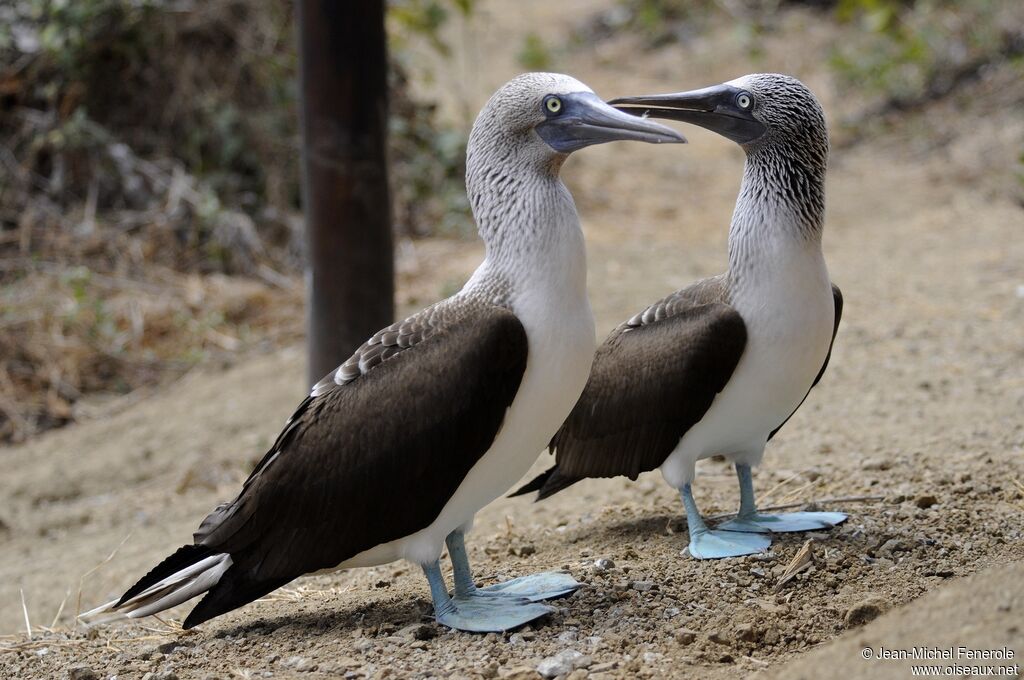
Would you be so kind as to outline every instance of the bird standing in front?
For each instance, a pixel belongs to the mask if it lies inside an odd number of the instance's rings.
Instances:
[[[91,618],[113,611],[133,618],[153,614],[205,593],[182,624],[186,629],[255,600],[305,573],[387,563],[404,557],[422,566],[430,587],[438,622],[466,631],[506,631],[552,611],[537,601],[569,593],[579,586],[567,573],[537,574],[479,590],[473,580],[463,540],[477,511],[509,489],[529,468],[576,401],[586,381],[596,345],[594,323],[587,295],[585,243],[572,197],[558,176],[569,153],[593,144],[625,139],[655,143],[685,141],[676,131],[611,108],[580,82],[565,75],[534,73],[515,77],[492,96],[473,125],[467,152],[467,191],[486,251],[486,258],[459,293],[375,334],[334,372],[314,386],[233,501],[218,506],[201,524],[192,542],[165,559],[119,599],[84,615]],[[438,562],[445,542],[454,565],[454,597],[450,597]]]
[[[757,513],[750,467],[760,464],[767,443],[801,404],[825,371],[842,311],[841,291],[830,282],[821,244],[824,216],[824,186],[829,146],[824,114],[815,96],[799,80],[780,74],[753,74],[715,87],[674,94],[622,98],[609,102],[626,111],[697,124],[740,144],[746,155],[743,177],[729,232],[729,271],[668,295],[615,329],[598,349],[589,381],[577,405],[550,444],[557,464],[515,493],[538,491],[541,500],[586,477],[636,476],[659,467],[666,481],[679,491],[687,514],[690,554],[698,558],[720,558],[764,551],[770,544],[769,533],[829,528],[847,518],[838,512],[804,512],[773,515]],[[696,460],[720,454],[734,462],[740,488],[739,516],[711,531],[703,521],[692,494]]]

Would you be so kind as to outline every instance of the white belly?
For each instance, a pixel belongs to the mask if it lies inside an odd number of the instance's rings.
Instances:
[[[825,361],[833,336],[835,307],[827,272],[822,259],[795,287],[790,277],[776,283],[766,282],[747,301],[733,300],[747,324],[748,340],[744,353],[725,389],[716,397],[705,416],[687,432],[661,468],[665,480],[676,489],[693,480],[696,460],[716,455],[724,455],[734,461],[751,465],[759,464],[769,435],[787,419],[801,403]]]
[[[529,343],[529,359],[520,387],[495,440],[485,455],[475,464],[436,519],[426,528],[412,535],[369,549],[342,563],[339,568],[373,566],[404,558],[419,564],[427,564],[439,558],[446,536],[458,527],[469,528],[476,512],[506,492],[526,474],[571,410],[586,384],[596,347],[594,323],[589,304],[584,298],[583,302],[552,319],[531,320],[518,313],[526,326]]]

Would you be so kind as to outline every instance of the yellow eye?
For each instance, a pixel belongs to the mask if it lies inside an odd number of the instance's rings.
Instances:
[[[736,101],[738,106],[743,109],[748,109],[752,104],[752,99],[749,94],[743,93],[738,96]]]
[[[548,112],[554,114],[558,114],[562,109],[562,103],[560,99],[552,96],[553,97],[548,97],[545,101],[545,106]]]

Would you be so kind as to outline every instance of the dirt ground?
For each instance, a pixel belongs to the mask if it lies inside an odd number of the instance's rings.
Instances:
[[[184,634],[175,624],[187,612],[84,632],[73,616],[117,594],[189,536],[215,502],[231,497],[305,391],[302,352],[298,347],[256,357],[228,370],[199,370],[159,393],[0,454],[0,633],[0,678],[170,678],[483,677],[537,678],[543,659],[563,653],[573,680],[630,677],[729,678],[759,672],[766,677],[910,677],[906,663],[861,659],[861,649],[922,645],[1009,648],[1024,655],[1024,418],[1024,220],[1015,165],[1024,141],[1020,68],[1006,66],[898,125],[835,148],[830,167],[825,249],[833,279],[843,288],[846,305],[829,372],[773,443],[754,479],[762,504],[818,503],[850,512],[850,521],[829,533],[778,536],[769,555],[701,563],[680,554],[688,539],[679,501],[655,472],[632,484],[623,479],[586,481],[542,504],[523,498],[497,500],[480,513],[468,547],[481,582],[539,570],[565,568],[586,584],[545,621],[510,634],[480,636],[448,631],[431,622],[428,590],[418,569],[406,563],[299,579],[271,596]],[[588,235],[591,295],[601,334],[662,294],[724,268],[726,231],[742,167],[741,150],[703,131],[687,129],[688,147],[616,145],[582,151],[564,167]],[[685,45],[646,51],[634,37],[613,37],[557,54],[553,68],[574,74],[604,96],[700,87],[758,69],[794,73],[818,91],[833,122],[857,107],[834,93],[821,59],[836,32],[812,13],[792,11],[762,41],[757,59],[730,41],[727,25]],[[454,118],[521,69],[514,62],[519,37],[534,25],[546,40],[577,26],[602,2],[566,2],[484,3],[457,69],[435,75],[429,91],[448,94]],[[480,244],[428,241],[405,247],[403,304],[419,306],[450,292],[479,262]],[[698,466],[697,499],[707,514],[729,513],[738,502],[734,475],[721,461]],[[785,566],[812,539],[813,566],[780,587]]]

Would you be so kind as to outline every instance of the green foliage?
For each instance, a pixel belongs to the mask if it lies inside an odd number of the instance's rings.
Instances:
[[[29,215],[33,249],[48,252],[51,244],[73,259],[75,249],[92,245],[74,237],[69,217],[86,213],[99,230],[116,221],[119,235],[133,235],[151,259],[176,269],[252,273],[262,261],[285,271],[301,264],[293,217],[300,199],[297,63],[291,3],[284,0],[227,0],[183,5],[176,0],[6,0],[0,3],[0,144],[10,153],[1,156],[0,183],[0,231],[24,228]],[[437,126],[432,104],[411,100],[401,64],[403,46],[413,36],[424,38],[441,53],[447,52],[442,29],[450,17],[470,14],[474,0],[403,0],[389,5],[389,25],[393,39],[391,84],[393,137],[390,156],[396,181],[396,213],[401,232],[420,235],[439,229],[460,232],[469,212],[462,195],[464,135]],[[100,248],[107,263],[123,258],[124,243],[106,238]]]
[[[1002,56],[1020,37],[1020,5],[1018,0],[839,0],[834,15],[841,22],[858,24],[863,30],[850,34],[850,39],[834,48],[830,58],[831,64],[843,84],[877,96],[897,107],[947,92],[959,78]]]
[[[551,55],[549,50],[540,36],[535,33],[531,32],[524,37],[523,44],[517,56],[517,60],[522,67],[532,71],[543,71],[550,68],[552,61]]]

